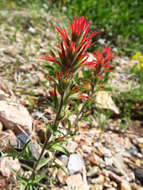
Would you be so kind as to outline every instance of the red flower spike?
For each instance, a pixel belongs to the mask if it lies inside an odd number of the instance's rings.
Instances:
[[[53,62],[59,63],[59,62],[50,52],[49,56],[46,56],[46,58],[40,58],[42,59]]]
[[[57,73],[56,77],[59,79],[62,79],[62,73],[58,72]]]
[[[110,60],[113,58],[114,54],[111,50],[111,48],[107,46],[107,48],[106,46],[103,50],[103,54],[105,57],[105,59],[109,61]]]
[[[94,65],[91,63],[86,64],[92,69],[95,70],[96,74],[99,76],[104,72],[110,72],[113,70],[109,69],[114,66],[109,62],[113,57],[114,56],[113,52],[112,52],[110,47],[105,47],[101,53],[99,50],[93,53],[94,58],[95,56],[96,62],[95,60],[96,64]]]
[[[78,17],[80,18],[75,17],[74,20],[71,20],[70,28],[71,30],[71,37],[69,38],[65,29],[66,28],[60,28],[56,27],[57,30],[60,34],[62,38],[62,41],[59,46],[60,48],[59,52],[58,50],[59,59],[58,59],[53,55],[51,54],[47,57],[44,59],[52,62],[54,62],[58,64],[60,68],[60,72],[62,72],[64,76],[68,68],[70,74],[72,73],[74,74],[77,70],[79,68],[88,64],[88,56],[86,54],[87,49],[95,44],[93,42],[92,44],[92,39],[97,33],[96,31],[94,32],[89,36],[88,33],[90,29],[90,25],[91,25],[89,21],[87,21],[85,17]],[[89,63],[93,67],[95,67],[96,63],[95,61]],[[108,49],[104,52],[108,51]],[[62,77],[65,78],[65,77],[66,76]]]
[[[61,36],[63,39],[65,43],[69,44],[70,41],[67,35],[65,28],[62,29],[57,27],[56,28],[61,35]]]

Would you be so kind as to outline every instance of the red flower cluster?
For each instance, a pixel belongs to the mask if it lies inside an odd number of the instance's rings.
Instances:
[[[101,53],[99,50],[93,53],[94,58],[95,56],[96,62],[95,60],[96,64],[92,64],[90,63],[86,64],[92,69],[96,71],[94,72],[98,75],[100,75],[105,72],[110,72],[112,71],[111,67],[113,67],[112,63],[111,65],[110,62],[112,59],[114,55],[114,53],[112,52],[110,47],[105,47],[102,51]]]
[[[86,51],[89,47],[93,45],[95,43],[92,43],[92,39],[97,33],[96,31],[92,33],[92,34],[88,36],[88,33],[90,29],[90,23],[85,19],[87,18],[82,17],[76,18],[75,16],[74,22],[72,19],[71,22],[70,26],[71,32],[71,37],[69,38],[65,29],[66,28],[58,28],[57,26],[57,29],[60,34],[62,38],[62,40],[59,46],[60,48],[59,52],[58,50],[59,58],[57,58],[52,54],[50,54],[45,58],[44,59],[49,61],[57,63],[59,65],[60,69],[63,74],[67,72],[74,73],[78,70],[77,69],[84,65],[89,65],[87,64],[93,65],[97,63],[95,61],[89,62],[87,63],[88,56],[87,55]]]

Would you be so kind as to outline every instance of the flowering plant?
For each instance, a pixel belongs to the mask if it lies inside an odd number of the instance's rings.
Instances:
[[[135,52],[137,53],[133,55],[132,58],[132,59],[136,61],[136,64],[134,70],[137,72],[143,70],[143,54],[140,52]]]
[[[38,158],[32,158],[34,163],[31,173],[28,177],[26,176],[18,176],[21,181],[22,185],[22,189],[26,190],[30,189],[31,190],[35,189],[38,186],[40,186],[40,181],[46,175],[40,175],[41,167],[45,166],[45,167],[49,166],[48,160],[45,155],[49,151],[53,152],[60,151],[66,154],[68,154],[67,150],[61,145],[66,139],[69,133],[71,127],[75,126],[81,114],[84,107],[89,99],[92,101],[92,98],[97,85],[103,79],[106,72],[110,72],[113,65],[109,63],[113,57],[113,54],[110,47],[105,47],[102,52],[98,51],[93,52],[94,59],[90,60],[87,52],[88,48],[96,44],[92,42],[93,37],[97,35],[96,31],[89,35],[91,23],[83,17],[76,18],[75,16],[74,20],[71,20],[70,29],[70,36],[68,36],[65,28],[56,27],[61,36],[61,40],[59,44],[59,49],[57,57],[52,51],[49,55],[42,59],[46,60],[48,64],[56,64],[57,68],[56,74],[52,75],[49,74],[48,78],[53,81],[53,89],[49,91],[49,99],[47,100],[49,104],[53,109],[56,115],[54,119],[51,123],[46,126],[46,138],[41,151]],[[70,110],[69,108],[73,103],[74,100],[85,102],[77,112],[77,117],[74,122],[72,126],[68,118]],[[76,80],[77,73],[81,73],[81,72],[84,67],[86,67],[89,74],[88,78],[85,80],[83,72],[80,80]],[[59,130],[59,124],[65,122],[63,121],[68,121],[69,125],[66,129],[68,133],[64,134]],[[27,151],[26,146],[30,144],[28,142],[24,147],[23,153]],[[54,155],[50,162],[54,162]],[[40,179],[37,183],[36,183],[38,175]],[[19,157],[22,155],[18,153]],[[26,156],[28,153],[26,152]],[[24,158],[25,154],[22,158]]]

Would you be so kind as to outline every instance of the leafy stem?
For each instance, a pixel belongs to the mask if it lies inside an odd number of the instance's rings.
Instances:
[[[95,83],[97,85],[99,81],[98,80],[96,76],[96,73],[94,73],[95,77],[94,80],[91,84],[91,89],[89,93],[89,95],[92,99],[95,89]],[[87,101],[85,101],[82,106],[78,113],[77,112],[76,119],[74,121],[73,126],[76,126],[78,124],[78,120],[80,116],[80,114],[81,116],[86,105]]]
[[[49,132],[45,141],[42,149],[38,159],[34,166],[34,167],[30,176],[30,179],[34,179],[35,178],[36,170],[41,159],[47,146],[47,145],[52,134],[53,133]],[[63,101],[64,93],[62,93],[60,101],[60,103],[58,111],[53,125],[53,130],[57,129],[57,123],[60,117],[61,109],[62,111]],[[27,190],[28,186],[29,185],[26,185],[24,190]],[[56,129],[55,127],[56,125]]]

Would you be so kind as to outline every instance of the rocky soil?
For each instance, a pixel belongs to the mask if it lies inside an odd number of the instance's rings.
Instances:
[[[44,125],[52,120],[54,116],[51,109],[45,105],[44,100],[47,98],[50,85],[47,81],[47,72],[42,65],[44,65],[40,58],[46,55],[52,47],[55,51],[56,41],[55,28],[59,23],[62,26],[63,17],[59,18],[50,14],[24,11],[0,11],[0,18],[1,22],[0,27],[0,113],[0,147],[7,147],[9,142],[18,149],[26,142],[28,138],[32,139],[31,149],[34,156],[38,157],[40,150],[37,142],[44,140]],[[107,121],[103,131],[101,131],[98,121],[91,126],[88,122],[82,121],[79,122],[79,131],[68,142],[65,146],[70,153],[69,157],[62,154],[57,154],[56,161],[63,167],[64,171],[61,169],[55,169],[49,168],[49,175],[53,176],[54,182],[50,185],[49,189],[54,190],[130,190],[143,190],[143,121],[130,121],[127,129],[119,130],[119,122],[118,117]],[[122,58],[116,56],[113,63],[117,65],[116,69],[111,76],[109,82],[113,89],[113,93],[119,93],[138,86],[138,84],[125,71],[131,64],[131,60],[127,57]],[[17,190],[10,167],[22,173],[23,172],[18,159],[7,158],[1,153],[0,160],[0,190],[9,189],[11,185],[13,190]],[[118,105],[106,105],[106,107],[118,113]]]

